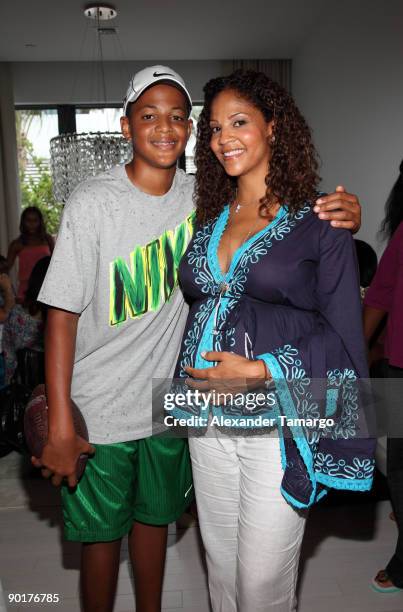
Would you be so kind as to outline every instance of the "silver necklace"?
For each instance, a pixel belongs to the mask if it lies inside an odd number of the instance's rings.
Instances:
[[[234,210],[235,214],[239,213],[240,209],[243,208],[248,208],[252,206],[255,206],[255,204],[243,204],[239,202],[234,202],[235,209]]]

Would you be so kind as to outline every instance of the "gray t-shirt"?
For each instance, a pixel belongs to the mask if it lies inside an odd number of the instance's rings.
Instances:
[[[177,284],[177,266],[190,240],[193,229],[193,177],[177,169],[170,191],[162,196],[149,195],[134,186],[128,178],[124,166],[118,166],[79,185],[65,206],[60,229],[50,266],[38,299],[49,305],[80,314],[78,328],[72,386],[72,398],[80,408],[87,423],[91,442],[105,444],[144,438],[151,434],[152,378],[167,378],[173,375],[187,314],[187,308]]]

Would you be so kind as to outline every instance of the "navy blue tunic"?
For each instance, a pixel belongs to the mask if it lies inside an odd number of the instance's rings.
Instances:
[[[229,206],[225,207],[219,217],[197,229],[179,266],[179,279],[185,295],[191,306],[176,372],[177,377],[186,377],[185,366],[204,368],[212,365],[200,356],[201,351],[231,351],[251,359],[263,359],[272,375],[275,401],[253,408],[236,405],[210,407],[215,416],[231,417],[231,423],[256,427],[259,417],[274,417],[279,430],[284,474],[281,493],[296,507],[307,507],[324,495],[329,487],[364,491],[372,487],[375,441],[368,433],[368,407],[363,411],[362,383],[368,376],[363,336],[358,274],[353,241],[349,231],[332,228],[329,223],[319,220],[308,204],[292,217],[284,206],[269,225],[248,240],[235,252],[228,273],[222,274],[218,258],[218,246],[229,217]],[[201,415],[203,408],[197,409],[193,405],[175,409],[176,416]],[[323,425],[327,418],[333,420],[333,425]]]

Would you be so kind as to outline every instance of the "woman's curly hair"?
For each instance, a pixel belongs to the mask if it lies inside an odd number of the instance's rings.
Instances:
[[[236,70],[230,76],[214,78],[204,86],[205,99],[204,106],[199,118],[197,129],[197,141],[195,154],[196,172],[195,200],[198,221],[204,223],[217,216],[225,204],[234,201],[236,194],[236,177],[229,177],[210,148],[211,131],[210,124],[211,107],[216,95],[225,90],[233,90],[261,111],[267,122],[274,121],[273,130],[274,141],[271,145],[272,153],[266,181],[266,192],[261,201],[261,215],[270,216],[270,209],[275,203],[286,204],[293,215],[309,201],[315,199],[319,182],[317,154],[313,144],[310,129],[298,109],[292,97],[278,84],[261,72]]]

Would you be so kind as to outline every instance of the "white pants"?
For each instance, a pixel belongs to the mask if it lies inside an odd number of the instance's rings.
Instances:
[[[279,439],[265,435],[260,437],[227,436],[210,427],[209,437],[193,438],[189,440],[200,528],[206,554],[211,602],[214,612],[288,612],[296,610],[295,592],[300,551],[304,530],[306,513],[296,511],[285,501],[280,491],[282,474]]]

